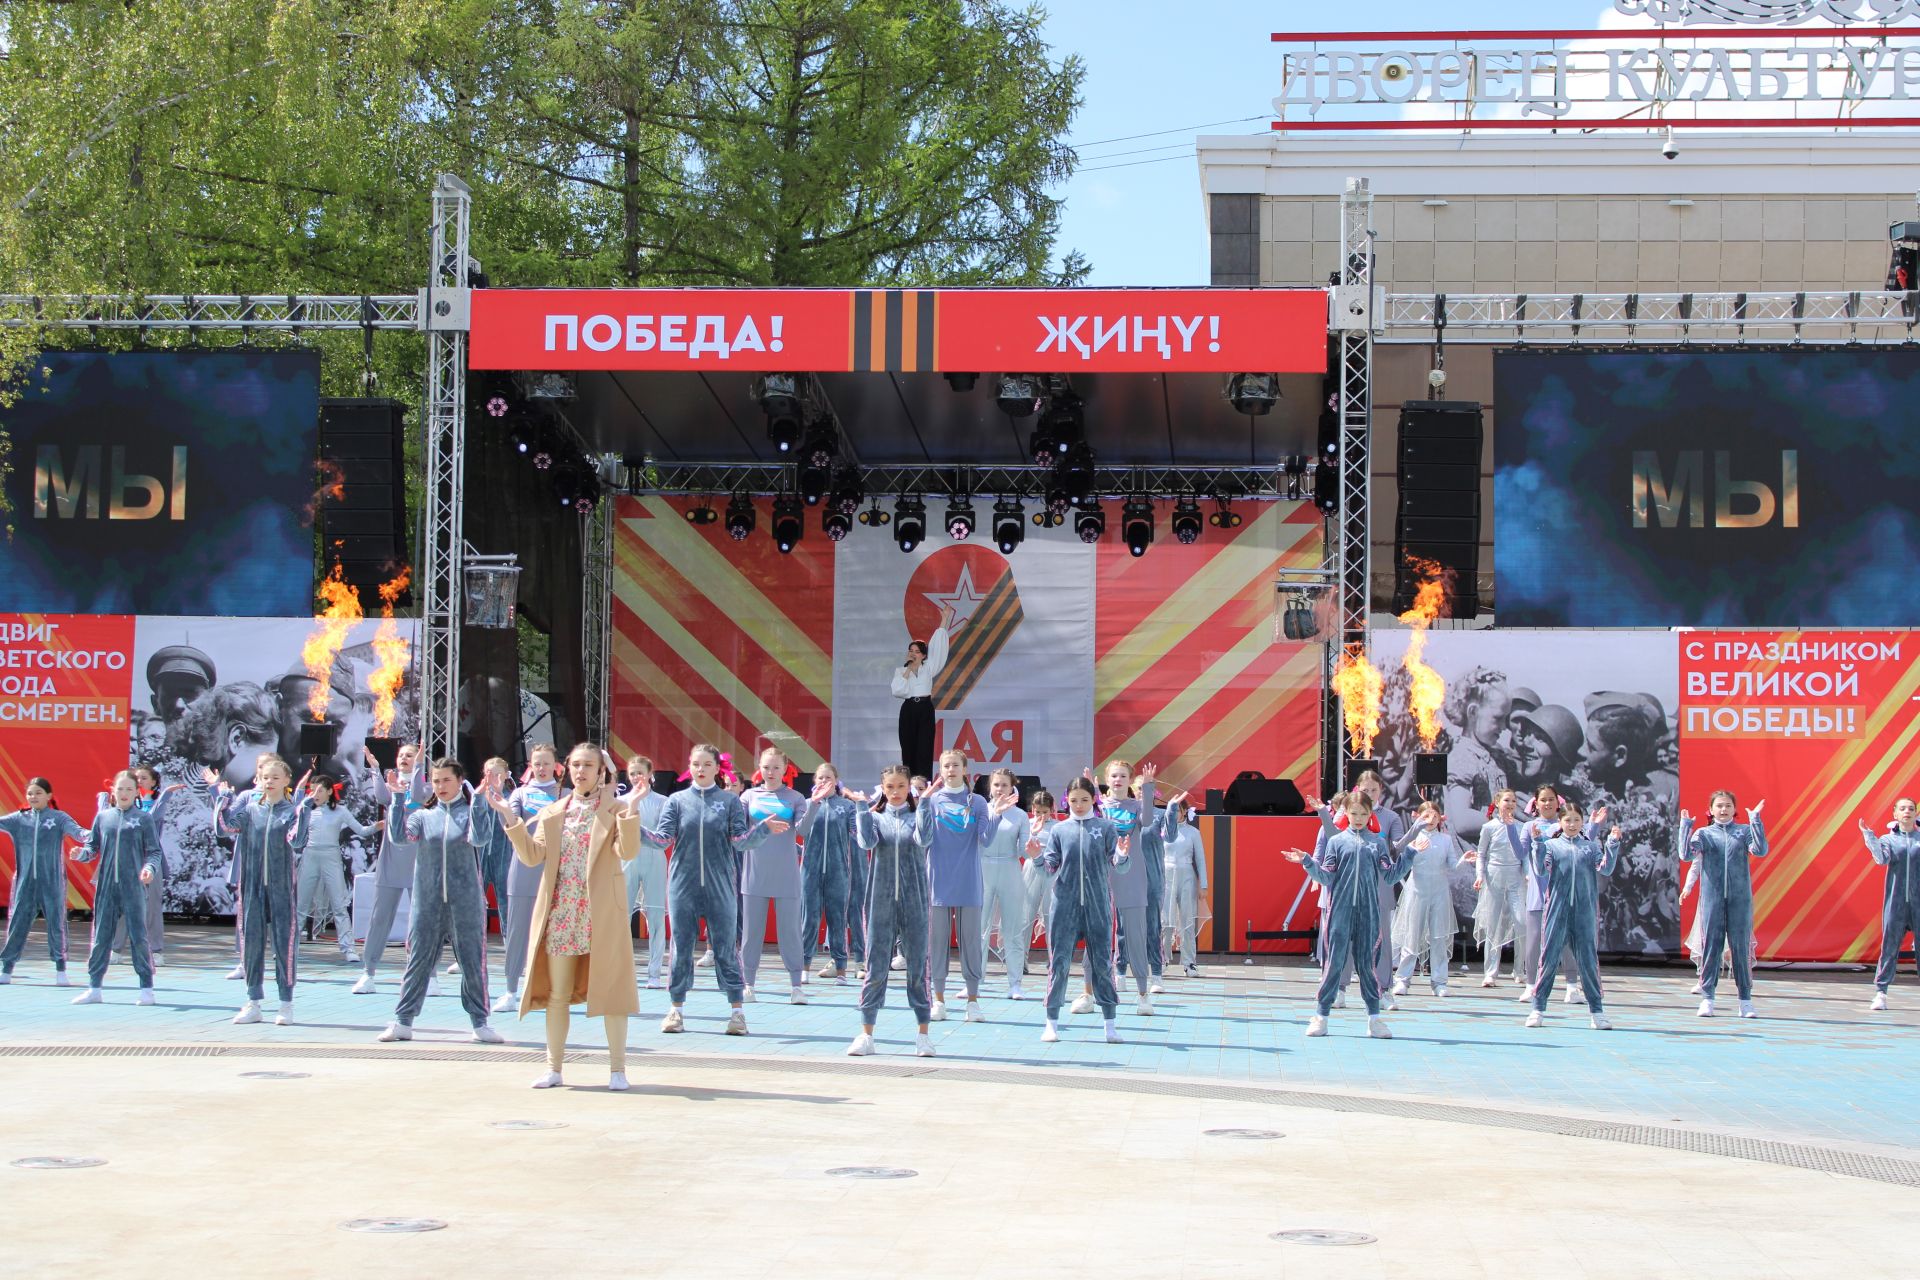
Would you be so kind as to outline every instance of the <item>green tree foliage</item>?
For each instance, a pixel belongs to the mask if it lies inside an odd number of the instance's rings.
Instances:
[[[1054,58],[1040,38],[1041,14],[994,0],[249,0],[18,0],[0,7],[0,293],[377,293],[413,290],[425,276],[427,195],[435,172],[458,172],[474,189],[473,249],[496,285],[838,285],[1078,283],[1086,268],[1076,253],[1055,262],[1059,186],[1074,161],[1063,141],[1079,103],[1080,62]],[[372,363],[379,393],[414,398],[424,347],[409,336],[381,338]],[[319,336],[330,394],[363,390],[360,338]],[[30,369],[33,350],[64,338],[45,329],[0,331],[0,383]]]

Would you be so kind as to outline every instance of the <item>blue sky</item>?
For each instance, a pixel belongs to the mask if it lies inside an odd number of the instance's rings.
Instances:
[[[1196,133],[1264,133],[1279,86],[1280,49],[1267,38],[1275,30],[1501,29],[1596,26],[1609,0],[1371,0],[1347,4],[1294,0],[1048,0],[1047,35],[1057,54],[1078,53],[1087,65],[1082,107],[1071,138],[1081,149],[1081,168],[1067,185],[1060,248],[1082,250],[1093,262],[1092,285],[1206,285],[1208,270],[1204,214],[1191,142]]]

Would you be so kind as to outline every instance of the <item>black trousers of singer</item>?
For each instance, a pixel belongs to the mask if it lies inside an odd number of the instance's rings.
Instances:
[[[934,779],[934,766],[935,715],[932,699],[927,697],[904,698],[900,711],[898,726],[901,761],[911,774]]]

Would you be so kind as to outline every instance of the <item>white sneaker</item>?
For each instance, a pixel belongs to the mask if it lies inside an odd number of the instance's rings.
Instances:
[[[55,976],[55,985],[61,987],[70,987],[72,983],[68,974],[65,970],[58,970]]]
[[[1336,994],[1333,1004],[1333,1008],[1344,1009],[1347,1005],[1347,997],[1345,988],[1343,986]]]
[[[901,956],[897,954],[892,957],[890,964],[890,969],[897,972],[905,970],[905,959]]]
[[[1407,994],[1408,988],[1406,980],[1396,979],[1393,983],[1390,990],[1390,994],[1394,996]]]
[[[510,990],[500,995],[491,1006],[491,1012],[498,1013],[514,1013],[518,1011],[519,996],[517,992]]]
[[[1697,981],[1690,989],[1689,994],[1698,995],[1703,994],[1703,982]]]
[[[946,1002],[941,998],[936,998],[932,1004],[929,1019],[932,1023],[947,1020],[947,1009]]]
[[[1446,998],[1448,994],[1448,988],[1444,985],[1433,988],[1433,995],[1437,998]]]
[[[292,1001],[281,1001],[274,1021],[276,1025],[286,1026],[294,1024],[294,1007]]]
[[[929,1035],[925,1033],[916,1033],[916,1056],[923,1057],[935,1057],[935,1048]]]
[[[549,1071],[537,1077],[532,1081],[530,1087],[537,1089],[547,1089],[559,1087],[563,1084],[563,1078],[561,1072]]]
[[[1136,1014],[1143,1016],[1153,1016],[1154,1008],[1150,995],[1142,995],[1139,999],[1136,1006]]]
[[[850,981],[849,976],[845,973],[837,973],[834,979],[835,985],[842,987],[850,986]],[[865,978],[863,973],[862,978]]]
[[[1305,1034],[1309,1037],[1323,1037],[1327,1035],[1328,1027],[1328,1018],[1317,1014],[1310,1018]]]
[[[159,951],[154,951],[150,953],[150,962],[155,968],[164,966],[164,953]]]
[[[985,1021],[984,1015],[977,1000],[968,1000],[965,1007],[964,1021],[970,1023],[981,1023]]]
[[[0,985],[10,985],[12,981],[11,975],[7,973],[0,973]]]
[[[243,964],[236,964],[226,975],[227,980],[243,980],[246,976]]]
[[[1200,976],[1200,967],[1196,964],[1191,963],[1184,966],[1184,970],[1185,976],[1191,978]]]
[[[1386,1011],[1397,1011],[1399,1007],[1395,998],[1390,993],[1385,1001],[1383,1006]]]
[[[1539,1027],[1543,1025],[1543,1016],[1537,1009],[1529,1012],[1525,1021],[1524,1025],[1528,1027]]]
[[[725,1028],[725,1034],[731,1036],[744,1036],[748,1034],[746,1019],[742,1010],[734,1009],[731,1014]]]
[[[649,977],[644,984],[645,989],[658,990],[666,989],[668,984],[664,979],[657,977]]]
[[[801,985],[810,985],[812,981],[813,976],[811,972],[803,970],[800,976],[800,981]]]
[[[449,964],[445,971],[446,975],[450,977],[455,977],[460,975],[461,970],[458,962],[456,961]]]
[[[484,1022],[472,1029],[471,1040],[476,1043],[489,1044],[499,1044],[504,1043],[504,1038],[500,1032]]]
[[[1085,1014],[1093,1012],[1096,1006],[1090,994],[1082,993],[1070,1007],[1070,1012],[1077,1014]]]
[[[1696,1015],[1705,1018],[1713,1017],[1715,1013],[1714,1002],[1713,998],[1709,997],[1702,1000]]]
[[[361,956],[351,948],[341,950],[342,963],[349,964],[358,964],[361,960]]]
[[[863,1032],[856,1036],[846,1052],[848,1056],[871,1056],[875,1051],[874,1037]]]
[[[663,1033],[680,1033],[684,1031],[684,1021],[682,1011],[679,1007],[672,1007],[663,1019],[660,1029]]]
[[[390,1022],[386,1028],[376,1038],[378,1042],[387,1043],[412,1040],[412,1032],[410,1027],[396,1022]]]
[[[1368,1019],[1368,1033],[1370,1038],[1392,1039],[1392,1033],[1382,1018],[1375,1016]]]
[[[98,1004],[103,1002],[102,990],[98,987],[90,986],[84,993],[72,999],[70,1003],[75,1005]]]
[[[1040,1038],[1043,1043],[1054,1043],[1058,1042],[1059,1038],[1055,1025],[1050,1022],[1044,1026],[1042,1034]]]
[[[695,959],[694,964],[694,968],[704,968],[711,967],[714,963],[714,952],[710,949]]]
[[[1516,1002],[1528,1002],[1532,1000],[1534,988],[1532,984],[1528,984],[1523,987],[1520,993],[1516,998]]]
[[[754,986],[747,986],[743,988],[742,1003],[756,1003],[757,1000]]]
[[[610,1092],[621,1092],[628,1091],[630,1087],[625,1072],[610,1072],[608,1087]]]
[[[430,997],[439,997],[442,993],[437,978],[430,975],[426,994]]]
[[[1496,976],[1489,974],[1483,977],[1480,986],[1484,988],[1489,988],[1494,986],[1496,982]]]
[[[828,978],[837,976],[840,973],[830,961],[817,971],[817,976],[821,978]]]
[[[1008,999],[1017,1001],[1025,999],[1022,987],[1019,981],[1016,979],[1010,980],[1008,988]]]
[[[1751,1019],[1758,1017],[1751,1000],[1742,1000],[1738,1002],[1739,1008],[1739,1016],[1744,1019]]]
[[[155,1004],[155,994],[152,988],[141,988],[138,993],[135,1003],[142,1006],[151,1006]]]
[[[1605,1031],[1613,1029],[1612,1023],[1604,1014],[1596,1012],[1590,1015],[1590,1024],[1593,1029]]]
[[[800,986],[795,986],[791,989],[790,996],[790,1004],[797,1005],[805,1005],[809,1003],[808,997]]]
[[[1150,995],[1164,994],[1165,989],[1161,980],[1157,978],[1150,981],[1148,990]]]
[[[1566,989],[1563,999],[1563,1003],[1567,1004],[1580,1003],[1584,1002],[1583,993],[1575,986],[1569,985]]]
[[[1887,1001],[1886,994],[1882,992],[1876,992],[1870,1004],[1870,1009],[1874,1011],[1883,1011],[1887,1009]]]
[[[247,1000],[233,1018],[232,1023],[238,1025],[256,1024],[262,1020],[262,1008],[258,1001]]]
[[[1114,1044],[1125,1043],[1117,1028],[1118,1027],[1106,1029],[1104,1037],[1106,1043]]]
[[[376,993],[376,978],[371,974],[363,974],[350,990],[351,994],[359,995]]]

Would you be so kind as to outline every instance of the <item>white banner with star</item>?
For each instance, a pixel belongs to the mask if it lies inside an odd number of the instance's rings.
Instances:
[[[1000,767],[1038,776],[1055,792],[1092,760],[1095,619],[1095,548],[1079,541],[1068,528],[1040,529],[1029,524],[1026,540],[1012,556],[1003,556],[981,530],[964,543],[935,532],[913,553],[903,554],[889,537],[846,538],[835,547],[832,753],[848,785],[862,790],[875,785],[880,769],[903,758],[897,732],[901,703],[890,688],[910,640],[928,641],[947,618],[948,658],[933,680],[937,751],[956,746],[967,751],[978,774]]]

